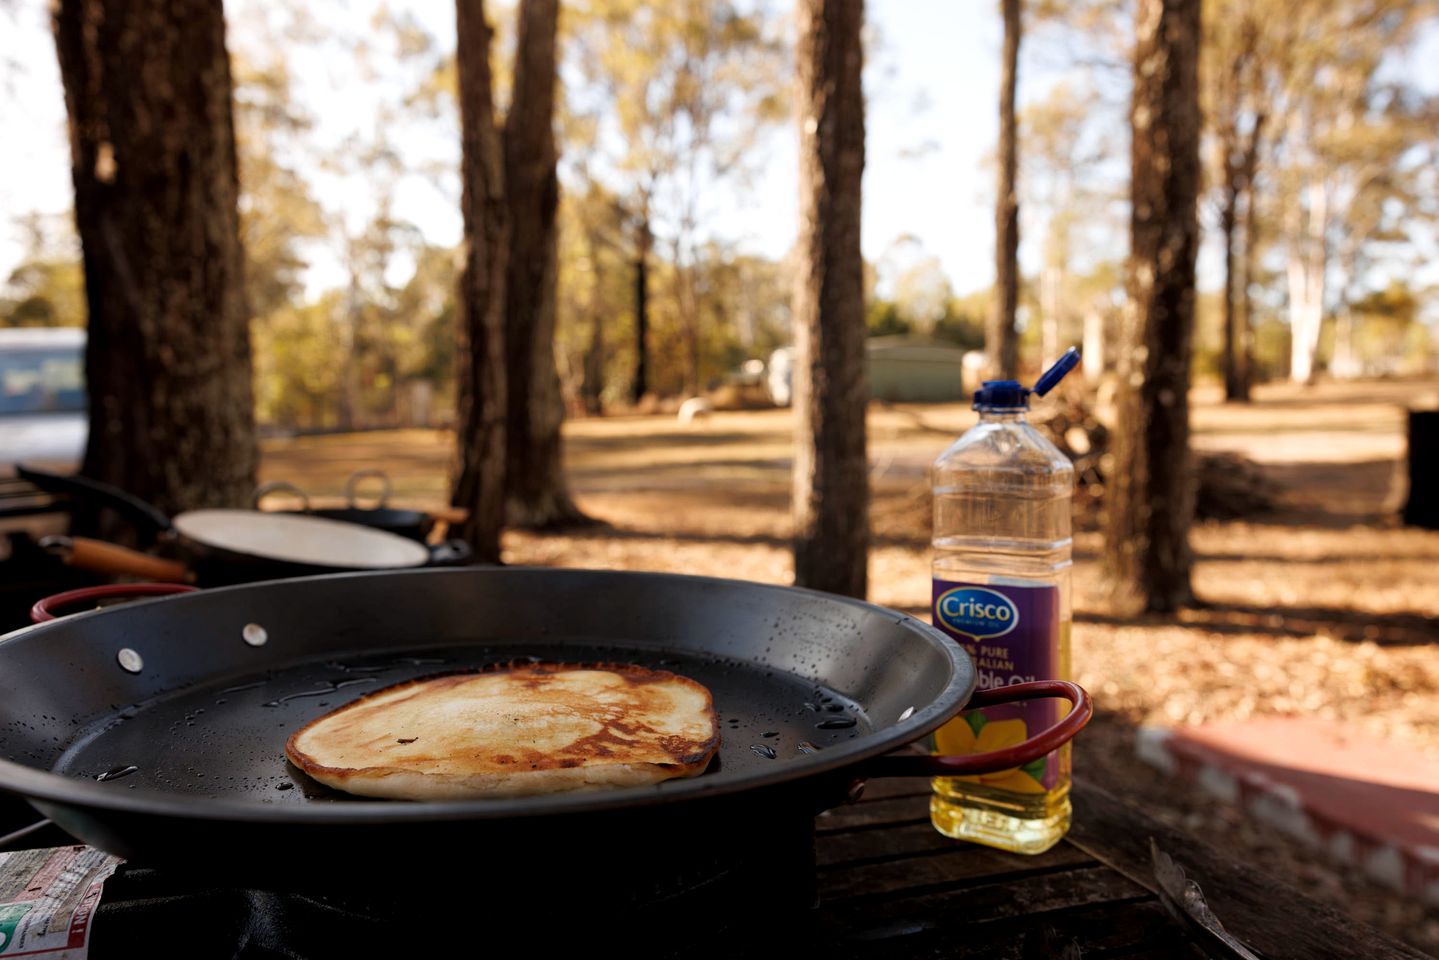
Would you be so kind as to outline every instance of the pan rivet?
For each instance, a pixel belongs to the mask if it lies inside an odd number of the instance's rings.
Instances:
[[[256,647],[264,645],[268,639],[267,631],[260,625],[255,623],[249,623],[244,626],[242,630],[242,636],[245,642],[250,645]]]
[[[121,648],[117,654],[117,660],[121,668],[131,673],[139,673],[143,668],[143,659],[138,652],[130,648]]]

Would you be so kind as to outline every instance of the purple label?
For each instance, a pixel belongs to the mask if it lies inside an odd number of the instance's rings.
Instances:
[[[1062,679],[1059,592],[1055,586],[984,585],[934,579],[932,621],[935,626],[963,646],[977,666],[979,689],[990,689],[1041,679]],[[968,711],[947,724],[936,735],[936,746],[941,752],[978,753],[1012,746],[1056,723],[1066,706],[1062,701],[1051,699],[1022,702]],[[1052,754],[1023,767],[977,778],[986,785],[1022,792],[1041,792],[1056,785],[1069,759]]]

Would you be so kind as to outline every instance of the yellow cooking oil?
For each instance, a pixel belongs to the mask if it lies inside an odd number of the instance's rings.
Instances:
[[[1066,834],[1071,822],[1070,786],[1071,782],[1070,745],[1066,745],[1027,771],[1019,768],[971,777],[937,778],[932,781],[931,818],[936,829],[948,836],[1018,853],[1039,854],[1050,848]],[[994,749],[995,738],[984,741],[984,725],[974,719],[985,711],[974,711],[956,718],[936,732],[933,742],[934,752],[947,755],[965,754]],[[1061,680],[1069,677],[1069,621],[1061,622]],[[1052,787],[1043,785],[1052,766]],[[980,726],[979,736],[974,735],[974,726]],[[1062,711],[1069,706],[1058,700]],[[1042,704],[1046,701],[1030,701],[1026,704]]]
[[[978,689],[993,690],[1034,680],[1070,678],[1072,463],[1026,420],[1030,393],[1043,396],[1079,359],[1072,350],[1030,390],[1013,381],[988,381],[974,395],[980,421],[939,457],[933,468],[934,510],[932,624],[967,651],[976,668]],[[1024,765],[973,776],[934,779],[930,815],[935,828],[947,836],[1019,853],[1038,854],[1058,843],[1070,827],[1071,758],[1068,746]],[[1046,699],[996,705],[964,712],[947,723],[933,736],[934,751],[951,756],[984,753],[1015,746],[1058,721],[1069,706],[1064,700]]]

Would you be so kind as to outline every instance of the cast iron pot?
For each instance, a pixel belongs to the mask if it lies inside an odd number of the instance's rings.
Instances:
[[[0,789],[18,794],[76,838],[132,860],[271,888],[358,885],[371,892],[424,877],[466,883],[579,883],[596,864],[619,862],[666,871],[692,847],[774,842],[811,824],[814,814],[854,796],[865,777],[958,775],[1013,768],[1055,750],[1085,725],[1092,711],[1087,695],[1073,684],[1049,680],[975,693],[976,671],[963,649],[923,622],[871,604],[793,588],[666,574],[523,568],[456,568],[324,576],[207,590],[61,617],[0,639]],[[291,730],[356,697],[413,677],[527,658],[568,662],[627,662],[673,670],[704,683],[714,695],[724,741],[704,775],[646,787],[511,799],[413,803],[357,799],[329,790],[287,764],[282,747]],[[1055,695],[1074,707],[1056,726],[1009,750],[967,757],[886,754],[922,738],[964,708]]]
[[[259,509],[264,498],[272,493],[284,493],[300,501],[300,508],[283,510],[279,512],[312,516],[358,524],[382,530],[422,543],[426,541],[436,522],[436,517],[424,511],[387,506],[392,487],[388,475],[383,471],[375,469],[356,470],[347,480],[345,487],[346,506],[340,507],[313,507],[307,494],[296,485],[287,481],[274,481],[263,484],[254,491],[252,505]],[[372,506],[361,506],[359,484],[366,479],[377,480],[381,485]]]
[[[178,557],[153,555],[88,537],[47,537],[41,544],[76,567],[114,575],[175,582],[199,582],[206,587],[343,571],[410,568],[467,563],[472,551],[459,539],[431,546],[361,524],[317,517],[234,509],[191,510],[171,518],[152,505],[112,485],[77,475],[61,475],[17,466],[18,475],[47,491],[64,494],[116,510],[140,535]]]

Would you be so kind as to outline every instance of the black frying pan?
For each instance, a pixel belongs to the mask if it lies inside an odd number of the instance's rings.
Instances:
[[[61,475],[17,466],[18,475],[39,487],[113,508],[151,542],[176,548],[180,559],[159,558],[89,538],[55,538],[49,545],[73,564],[101,572],[162,580],[197,581],[206,585],[230,584],[360,569],[405,569],[440,563],[463,563],[469,556],[468,548],[455,540],[433,548],[387,532],[357,524],[322,518],[231,509],[191,510],[170,518],[153,506],[114,486],[83,477]]]
[[[1091,706],[1077,686],[1051,681],[974,694],[976,674],[967,654],[935,630],[914,619],[862,602],[791,588],[660,574],[517,568],[460,568],[329,576],[209,590],[65,617],[11,634],[0,642],[0,789],[18,793],[75,837],[131,859],[267,886],[357,883],[372,892],[451,870],[466,884],[535,882],[602,885],[604,863],[660,863],[697,844],[772,843],[847,797],[865,776],[965,774],[1017,766],[1057,748],[1087,722]],[[281,751],[288,733],[318,715],[385,685],[425,675],[529,657],[551,660],[629,662],[674,670],[707,685],[714,695],[724,743],[705,775],[649,787],[486,801],[410,803],[355,799],[327,789],[288,765]],[[1076,704],[1060,725],[1007,752],[973,757],[883,756],[926,735],[963,707],[1057,694]]]

